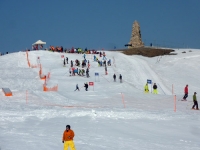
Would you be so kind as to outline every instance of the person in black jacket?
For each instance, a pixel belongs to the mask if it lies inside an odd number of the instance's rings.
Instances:
[[[66,57],[66,61],[68,65],[68,57]]]
[[[90,77],[89,74],[89,69],[87,67],[86,72],[86,76],[87,78]]]
[[[63,65],[64,67],[66,65],[65,60],[64,58]]]
[[[119,80],[120,78],[120,83],[122,83],[122,75],[120,73]]]
[[[73,67],[73,61],[71,59],[71,67]]]
[[[86,91],[88,91],[88,83],[86,82],[84,86]]]
[[[113,77],[115,83],[116,81],[116,75],[114,73]]]

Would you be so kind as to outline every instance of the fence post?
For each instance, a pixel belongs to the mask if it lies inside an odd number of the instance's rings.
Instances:
[[[176,95],[174,95],[174,112],[176,112]]]
[[[26,89],[26,105],[28,102],[28,93]]]
[[[125,104],[124,100],[124,96],[123,93],[121,93],[122,97],[122,102],[124,106],[124,109],[126,107]]]

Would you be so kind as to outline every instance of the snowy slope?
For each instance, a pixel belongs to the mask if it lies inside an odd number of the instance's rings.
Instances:
[[[83,54],[72,54],[56,53],[45,51],[33,51],[29,52],[29,59],[32,64],[37,64],[38,56],[42,65],[42,70],[44,74],[50,73],[50,78],[46,85],[50,87],[58,85],[58,92],[42,92],[42,86],[44,81],[40,79],[38,73],[40,68],[29,68],[28,66],[25,52],[13,53],[0,57],[0,78],[1,88],[10,88],[13,93],[13,97],[5,97],[2,91],[0,94],[0,144],[1,150],[8,150],[12,149],[23,150],[50,149],[48,150],[62,149],[63,145],[61,141],[63,132],[67,124],[70,124],[75,133],[74,141],[77,149],[81,150],[124,149],[135,150],[139,149],[144,150],[148,149],[161,150],[187,150],[189,149],[196,150],[200,149],[199,139],[200,129],[199,125],[200,121],[199,111],[191,110],[192,104],[192,93],[200,91],[198,74],[200,73],[198,66],[200,54],[199,50],[176,50],[177,55],[173,55],[150,58],[139,56],[128,56],[118,52],[112,52],[106,51],[106,57],[112,60],[112,66],[108,66],[108,75],[105,75],[104,67],[98,67],[97,62],[93,62],[93,55],[87,55],[86,58],[91,62],[90,78],[75,76],[69,76],[69,71],[70,63],[64,68],[62,55],[69,58],[69,61],[77,59],[82,60]],[[143,88],[148,78],[158,85],[158,95],[150,94],[143,94]],[[186,84],[189,84],[189,96],[187,102],[179,101],[183,95],[183,90]],[[83,86],[85,82],[94,82],[94,92],[93,87],[89,87],[89,91],[85,91]],[[174,113],[174,97],[172,94],[172,84],[177,98],[177,111]],[[123,83],[119,83],[119,74],[123,75]],[[74,92],[76,84],[79,84],[80,91]],[[114,72],[117,76],[117,82],[113,82],[113,77]],[[99,72],[99,78],[94,76],[95,72]],[[186,51],[186,53],[181,52]]]

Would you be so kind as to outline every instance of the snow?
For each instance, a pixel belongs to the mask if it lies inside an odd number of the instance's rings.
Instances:
[[[42,65],[43,74],[50,72],[50,78],[46,85],[50,87],[58,85],[58,92],[44,92],[42,86],[45,81],[40,79],[38,73],[40,68],[29,68],[28,65],[25,52],[19,52],[6,55],[0,57],[0,78],[1,88],[10,88],[13,93],[12,97],[6,97],[3,92],[0,92],[0,150],[37,150],[47,150],[63,149],[62,136],[64,130],[67,124],[71,125],[71,129],[75,132],[74,142],[77,150],[100,150],[105,149],[114,150],[118,149],[135,150],[162,150],[200,150],[199,136],[200,134],[200,111],[194,110],[190,110],[193,104],[192,99],[193,92],[197,92],[197,100],[200,89],[199,85],[200,81],[198,74],[200,74],[199,66],[200,60],[200,51],[193,49],[175,49],[176,55],[168,55],[149,58],[141,56],[128,56],[118,52],[105,51],[107,59],[111,59],[112,66],[108,66],[108,75],[105,75],[105,71],[104,67],[98,67],[97,62],[93,62],[93,55],[86,55],[87,60],[91,63],[90,78],[75,76],[69,76],[69,71],[70,63],[64,68],[62,55],[69,58],[69,62],[76,59],[83,60],[83,54],[74,54],[60,53],[45,51],[33,51],[29,52],[29,59],[31,64],[36,65],[38,56]],[[146,94],[142,91],[148,78],[158,84],[158,95],[150,93]],[[188,101],[179,101],[182,100],[184,88],[187,83],[189,86],[189,92]],[[89,91],[85,91],[83,86],[85,82],[94,82],[94,89],[90,86]],[[119,83],[119,74],[122,74],[123,79],[123,83]],[[174,110],[174,95],[176,95],[176,113]],[[114,72],[117,76],[117,82],[113,82],[113,77]],[[74,91],[77,83],[81,91]],[[94,76],[95,72],[99,72],[99,78]],[[102,59],[97,55],[98,58]]]

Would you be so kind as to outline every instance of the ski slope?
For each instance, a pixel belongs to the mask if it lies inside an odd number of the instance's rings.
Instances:
[[[28,55],[31,64],[37,65],[39,56],[43,74],[50,72],[50,78],[47,83],[48,88],[58,85],[58,92],[44,92],[43,89],[44,80],[41,80],[38,74],[40,68],[29,68],[27,63],[26,52],[19,52],[6,55],[0,57],[0,82],[1,88],[10,88],[13,94],[13,97],[5,97],[3,92],[0,92],[0,150],[7,150],[15,149],[20,150],[47,150],[63,149],[62,135],[66,125],[70,124],[75,133],[74,141],[77,150],[100,150],[105,149],[114,150],[118,149],[139,150],[151,149],[156,150],[187,150],[189,149],[196,150],[200,149],[199,139],[200,129],[199,125],[200,121],[200,111],[191,110],[193,93],[197,91],[197,100],[200,89],[199,85],[200,81],[198,74],[200,73],[198,65],[200,62],[200,51],[193,49],[180,49],[175,51],[176,55],[170,55],[166,56],[149,58],[141,56],[128,56],[118,52],[105,51],[107,59],[111,59],[112,66],[108,66],[108,75],[105,75],[105,71],[104,67],[98,67],[98,63],[93,61],[93,55],[86,55],[86,59],[90,61],[91,66],[90,73],[90,78],[75,76],[69,76],[70,61],[76,59],[83,60],[83,54],[76,54],[60,53],[45,51],[31,51]],[[143,90],[148,78],[158,85],[158,96],[151,93],[145,94]],[[186,84],[189,84],[189,94],[188,101],[184,102],[179,100],[183,97],[183,91]],[[83,86],[85,82],[94,82],[94,87],[89,86],[89,91],[85,91]],[[63,59],[61,55],[69,58],[69,63],[63,68]],[[176,112],[174,112],[174,94],[177,97]],[[122,74],[123,79],[123,83],[119,83],[119,74]],[[113,76],[114,72],[117,76],[117,82],[113,82]],[[77,83],[81,91],[74,91]],[[99,73],[99,77],[95,76],[95,73]],[[96,55],[101,60],[102,58]]]

